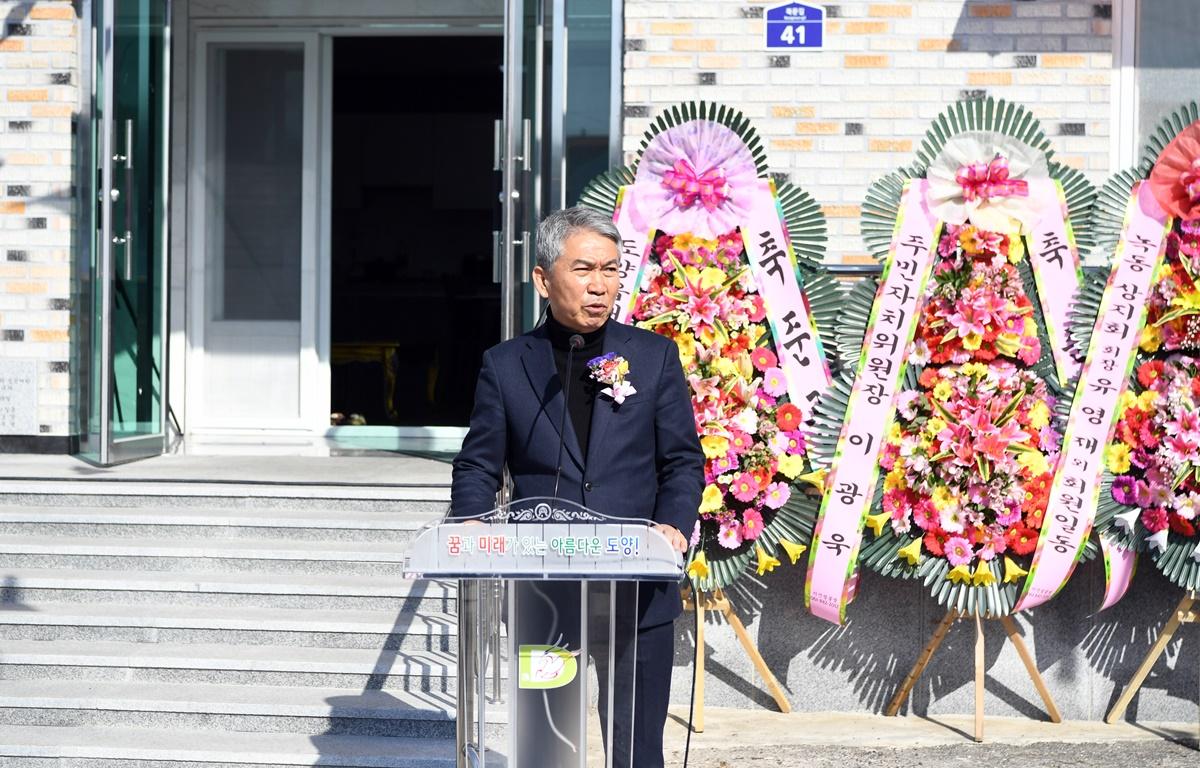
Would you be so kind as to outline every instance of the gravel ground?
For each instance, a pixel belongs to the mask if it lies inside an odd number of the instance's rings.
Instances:
[[[764,768],[769,767],[787,768],[913,768],[959,766],[985,766],[989,768],[1073,768],[1080,766],[1136,766],[1140,768],[1199,768],[1200,754],[1195,743],[1181,744],[1165,741],[1148,741],[1133,743],[1081,744],[1077,743],[1044,743],[1021,746],[965,743],[961,745],[903,749],[796,746],[783,751],[771,749],[752,756],[740,751],[725,752],[707,748],[703,752],[693,751],[688,763],[689,768]],[[682,765],[682,759],[667,766]]]

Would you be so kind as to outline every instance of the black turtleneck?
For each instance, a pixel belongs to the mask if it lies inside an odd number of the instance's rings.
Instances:
[[[567,384],[570,394],[567,407],[577,437],[581,455],[586,458],[593,406],[599,386],[591,377],[587,362],[603,353],[604,337],[608,322],[603,327],[591,332],[578,334],[584,339],[584,345],[576,351],[572,364],[571,381]],[[569,338],[577,333],[560,324],[548,311],[546,325],[551,343],[556,367],[560,380],[564,379],[569,346]]]

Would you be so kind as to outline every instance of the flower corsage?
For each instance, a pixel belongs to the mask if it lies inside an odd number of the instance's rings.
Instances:
[[[629,370],[629,365],[627,360],[620,356],[610,352],[592,359],[588,361],[591,378],[597,382],[606,386],[600,392],[611,398],[616,405],[621,405],[629,396],[634,395],[637,391],[629,381],[625,378]]]

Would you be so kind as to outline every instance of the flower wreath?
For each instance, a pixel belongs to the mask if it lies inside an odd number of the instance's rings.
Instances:
[[[1100,191],[1094,216],[1099,252],[1111,257],[1123,223],[1125,206],[1135,184],[1146,180],[1157,203],[1173,217],[1161,263],[1148,296],[1145,320],[1128,386],[1119,403],[1116,428],[1105,450],[1106,470],[1097,511],[1096,530],[1123,548],[1148,553],[1156,568],[1171,582],[1189,591],[1200,588],[1200,391],[1200,106],[1192,102],[1169,115],[1152,135],[1139,167],[1113,175]],[[1108,271],[1089,276],[1079,300],[1072,330],[1081,345],[1088,342],[1104,291]]]
[[[902,169],[873,184],[864,207],[862,229],[867,245],[881,261],[887,256],[906,180],[928,179],[927,203],[942,228],[890,430],[885,436],[879,462],[881,473],[860,553],[860,563],[884,575],[921,579],[942,606],[989,617],[1011,613],[1039,538],[1069,401],[1061,390],[1023,234],[1039,211],[1024,193],[1027,180],[1050,177],[1062,183],[1068,215],[1081,218],[1093,199],[1091,188],[1081,174],[1051,161],[1048,143],[1037,121],[1021,106],[986,100],[955,104],[933,122],[912,169]],[[817,411],[814,441],[815,463],[828,467],[833,458],[855,376],[847,370]],[[879,284],[873,278],[852,287],[838,331],[839,355],[859,355]],[[1087,243],[1087,232],[1075,228],[1076,238]]]
[[[703,590],[725,588],[752,566],[760,576],[784,562],[797,563],[809,544],[819,503],[819,480],[808,461],[808,439],[800,408],[789,398],[786,377],[775,350],[776,328],[750,267],[740,226],[745,217],[746,189],[768,178],[766,160],[754,130],[742,113],[719,105],[699,103],[674,106],[654,121],[632,166],[616,169],[593,180],[581,195],[581,204],[616,215],[624,189],[638,182],[641,192],[636,213],[647,221],[652,235],[627,321],[675,340],[689,385],[696,425],[705,454],[705,489],[689,551],[687,572],[694,585]],[[834,326],[842,294],[835,280],[823,267],[825,222],[818,203],[803,190],[787,182],[778,185],[777,199],[792,263],[823,348],[832,351]]]

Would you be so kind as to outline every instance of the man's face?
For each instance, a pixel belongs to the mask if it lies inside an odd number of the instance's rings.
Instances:
[[[585,230],[572,234],[565,240],[562,253],[549,271],[538,266],[533,269],[534,285],[539,294],[549,302],[554,318],[569,329],[583,333],[596,330],[603,326],[611,312],[619,286],[619,255],[616,243],[602,236]]]

